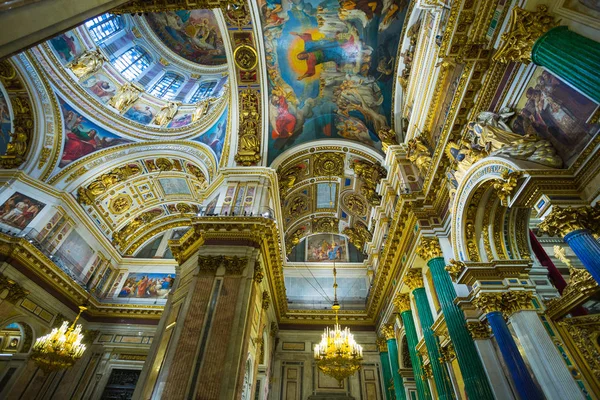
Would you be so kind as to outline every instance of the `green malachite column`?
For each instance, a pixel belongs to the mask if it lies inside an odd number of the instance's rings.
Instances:
[[[402,378],[399,373],[399,363],[397,343],[393,326],[394,325],[388,324],[382,327],[382,334],[386,337],[387,341],[388,353],[393,381],[394,383],[394,389],[396,400],[406,400],[405,390]]]
[[[403,322],[408,344],[409,352],[415,378],[418,397],[419,400],[431,400],[432,398],[427,380],[425,379],[423,369],[422,360],[416,349],[418,342],[418,338],[412,313],[410,309],[410,302],[408,294],[400,294],[393,302],[401,313],[401,317]]]
[[[384,385],[385,398],[388,400],[394,400],[395,396],[393,390],[390,390],[392,379],[391,367],[390,365],[387,345],[386,340],[382,338],[378,340],[378,344],[380,352],[380,358],[382,366],[383,373]]]
[[[416,305],[419,319],[423,332],[424,339],[428,354],[438,395],[438,399],[445,400],[455,399],[453,389],[447,368],[443,364],[440,360],[440,353],[439,340],[434,334],[432,327],[434,320],[423,284],[422,275],[420,270],[410,270],[405,277],[405,281],[412,290]]]
[[[600,103],[600,43],[580,35],[570,30],[565,26],[558,26],[548,31],[537,40],[533,46],[531,54],[531,58],[534,63],[546,68],[587,95],[595,101]]]
[[[486,375],[484,367],[471,336],[467,328],[463,312],[454,302],[457,295],[453,284],[444,262],[438,240],[434,238],[423,238],[421,244],[417,249],[417,255],[426,260],[430,270],[435,290],[442,309],[450,337],[454,347],[466,390],[469,399],[494,400],[493,392]]]

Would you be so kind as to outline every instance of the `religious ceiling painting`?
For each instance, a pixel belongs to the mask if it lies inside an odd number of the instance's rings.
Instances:
[[[124,117],[128,118],[133,121],[137,122],[143,125],[149,125],[153,121],[156,114],[159,110],[157,106],[149,104],[149,103],[142,100],[138,100],[124,113]]]
[[[190,195],[191,192],[186,180],[182,178],[160,178],[159,181],[165,195],[174,195],[181,194]]]
[[[554,75],[541,67],[536,67],[533,73],[524,88],[516,106],[517,111],[512,124],[514,132],[524,135],[536,135],[549,141],[554,147],[565,163],[570,165],[577,156],[600,130],[600,125],[596,123],[592,124],[588,123],[598,106],[597,104],[562,81]]]
[[[11,138],[10,134],[12,131],[12,124],[10,101],[7,95],[5,94],[3,86],[0,83],[0,154],[5,154],[7,149],[7,145]]]
[[[29,224],[39,213],[45,206],[45,204],[28,196],[18,192],[14,192],[0,207],[0,227],[7,228],[7,226],[11,228],[16,228],[20,230],[26,228]]]
[[[227,128],[228,114],[228,110],[227,107],[215,124],[207,131],[194,140],[203,143],[207,145],[212,149],[216,156],[217,160],[217,165],[220,161],[222,155]]]
[[[143,273],[138,272],[134,273],[129,273],[118,295],[119,298],[141,298],[164,299],[169,293],[174,283],[175,278],[175,274],[163,273]]]
[[[369,2],[353,0],[340,2],[336,0],[271,0],[262,5],[263,25],[270,94],[269,111],[270,132],[269,143],[269,161],[291,146],[312,140],[330,138],[342,138],[364,143],[380,150],[381,144],[376,132],[391,125],[392,91],[397,52],[408,1],[402,0]]]
[[[73,61],[79,54],[83,52],[83,48],[79,38],[77,36],[73,31],[69,31],[53,38],[49,41],[59,58],[62,63],[66,64]]]
[[[309,236],[305,241],[306,245],[306,262],[348,262],[348,246],[346,238],[344,236],[331,234],[318,234]]]
[[[92,75],[81,82],[81,86],[89,93],[105,104],[117,93],[118,88],[115,82],[106,75],[106,74],[98,72]]]
[[[214,13],[210,10],[179,10],[147,14],[146,19],[150,27],[163,43],[175,53],[192,62],[205,65],[218,65],[227,63],[224,45]]]
[[[62,154],[60,160],[59,167],[62,168],[81,158],[91,154],[99,150],[130,142],[114,134],[92,122],[85,116],[61,99],[59,99],[62,113],[64,130],[64,145]]]
[[[76,229],[73,229],[61,245],[57,253],[55,254],[55,258],[59,259],[63,267],[71,271],[75,276],[79,277],[87,264],[94,254],[94,250],[77,231]]]

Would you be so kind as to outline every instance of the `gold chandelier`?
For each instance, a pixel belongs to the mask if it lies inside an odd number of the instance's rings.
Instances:
[[[79,313],[69,328],[66,320],[59,328],[55,328],[48,334],[37,339],[33,347],[31,358],[43,371],[48,372],[69,368],[81,357],[87,346],[81,343],[84,337],[81,333],[81,324],[74,327],[82,312],[88,309],[84,306],[79,306]]]
[[[335,312],[335,323],[333,330],[327,327],[321,337],[321,342],[314,347],[314,355],[318,368],[325,374],[335,378],[338,382],[341,388],[343,384],[343,380],[351,376],[361,368],[362,354],[362,347],[354,341],[354,336],[347,327],[342,330],[338,322],[338,311],[340,308],[337,298],[337,286],[335,263],[333,270],[334,278],[334,302],[332,308]]]

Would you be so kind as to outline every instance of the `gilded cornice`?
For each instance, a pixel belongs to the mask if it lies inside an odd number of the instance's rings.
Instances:
[[[73,304],[82,304],[87,301],[88,307],[86,314],[95,317],[119,317],[153,319],[159,319],[164,307],[160,305],[143,305],[127,303],[107,303],[98,301],[94,296],[90,297],[88,293],[44,254],[25,238],[15,237],[0,233],[0,254],[7,257],[7,262],[16,261],[19,268],[26,268],[29,272],[34,274],[46,285],[72,301]]]
[[[472,286],[478,281],[495,280],[501,280],[509,278],[527,278],[532,265],[532,260],[495,260],[491,262],[460,262],[461,272],[457,279],[457,283]]]

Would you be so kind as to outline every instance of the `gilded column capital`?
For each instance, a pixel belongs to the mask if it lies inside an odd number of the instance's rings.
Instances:
[[[453,260],[455,259],[450,259],[450,264],[445,267],[445,269],[449,274],[452,279],[455,283],[462,272],[466,267],[465,263],[461,261]]]
[[[443,347],[440,348],[440,354],[439,361],[441,364],[450,362],[454,359],[456,358],[456,353],[454,347],[450,342],[447,346]]]
[[[381,327],[381,333],[385,338],[387,340],[394,339],[396,338],[395,334],[395,330],[393,324],[386,324]]]
[[[506,31],[502,34],[501,38],[503,42],[501,46],[493,57],[493,61],[505,63],[512,62],[521,62],[527,64],[531,62],[531,52],[536,41],[549,30],[557,25],[553,16],[549,15],[547,5],[538,5],[536,12],[528,11],[520,7],[514,7],[510,19],[509,25]]]
[[[545,233],[551,236],[559,235],[564,237],[567,234],[576,230],[587,229],[591,230],[595,234],[600,233],[600,201],[592,207],[588,206],[573,208],[569,206],[565,208],[554,206],[551,212],[538,226],[540,232]]]
[[[434,258],[443,256],[441,248],[439,244],[439,240],[434,237],[428,238],[430,237],[423,237],[420,242],[416,249],[416,252],[423,260],[428,261]]]
[[[378,349],[380,353],[384,352],[388,352],[387,341],[384,337],[378,337],[376,343],[378,347]]]
[[[473,339],[488,339],[490,336],[490,329],[488,324],[484,321],[471,321],[466,323],[467,328],[470,334]]]
[[[6,289],[8,292],[4,300],[14,304],[20,300],[28,296],[31,293],[13,280],[1,274],[0,275],[0,293],[4,292]]]
[[[530,291],[510,291],[503,293],[502,297],[503,301],[504,308],[503,310],[507,316],[519,311],[533,309],[532,300],[534,294]]]
[[[472,301],[473,305],[477,308],[482,309],[485,313],[498,312],[503,312],[503,303],[502,292],[484,292],[478,294]]]
[[[429,363],[423,366],[423,373],[425,378],[429,379],[433,378],[433,373],[431,363]]]
[[[422,273],[421,269],[409,269],[406,274],[403,280],[405,284],[409,287],[411,291],[420,288],[424,287]]]
[[[242,258],[235,256],[221,256],[203,255],[199,255],[198,258],[198,267],[201,272],[215,272],[221,265],[225,267],[226,272],[232,274],[237,275],[241,274],[247,262],[247,258]]]
[[[263,310],[268,310],[271,300],[268,292],[265,289],[262,294],[262,306]]]
[[[396,307],[399,311],[400,312],[409,311],[411,310],[410,299],[409,294],[407,293],[400,293],[394,298],[393,302]]]

